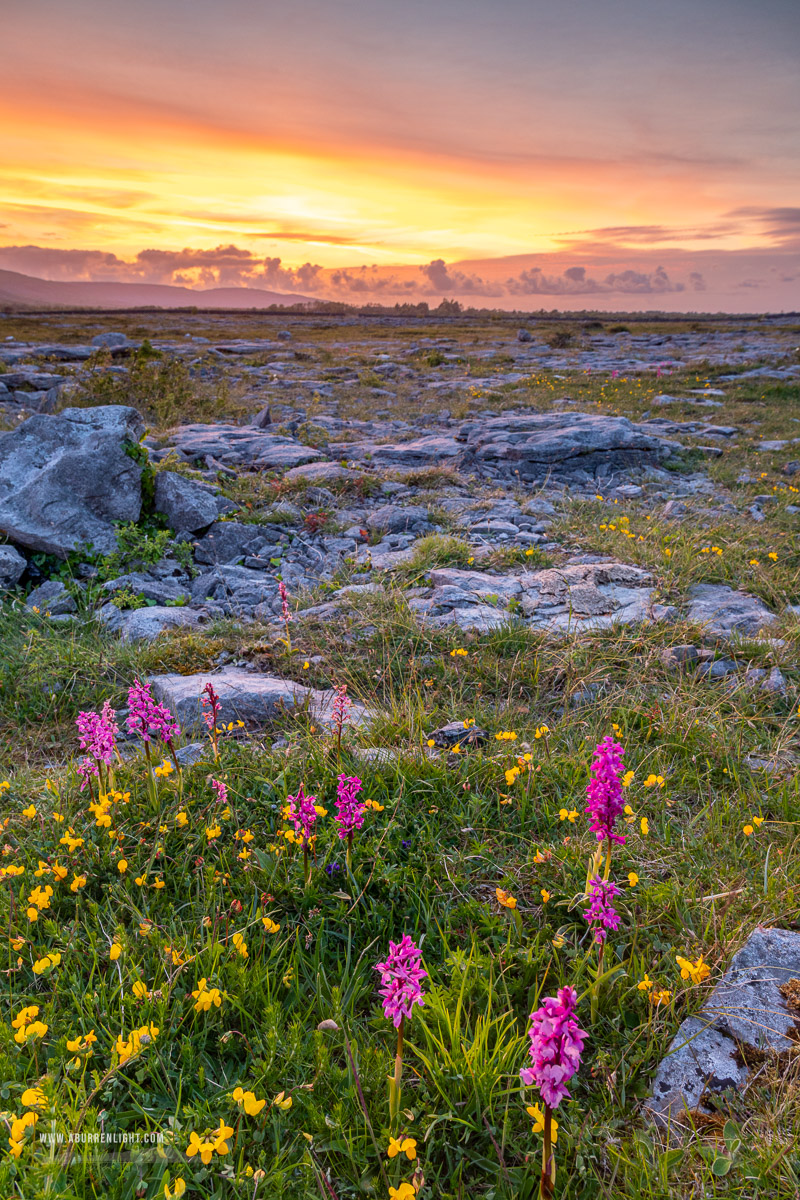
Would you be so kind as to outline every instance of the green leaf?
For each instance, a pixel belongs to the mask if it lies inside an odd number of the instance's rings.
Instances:
[[[732,1164],[732,1159],[728,1157],[720,1155],[713,1161],[711,1169],[713,1174],[718,1177],[725,1176],[730,1171]]]

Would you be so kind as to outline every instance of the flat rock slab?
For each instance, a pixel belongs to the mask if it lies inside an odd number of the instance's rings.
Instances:
[[[335,691],[313,689],[298,683],[231,667],[220,672],[185,676],[173,674],[150,677],[152,691],[157,700],[167,705],[176,716],[183,732],[206,729],[200,699],[203,687],[210,680],[220,700],[220,721],[226,723],[242,720],[249,729],[262,728],[275,720],[284,711],[307,707],[317,721],[330,728]],[[350,724],[359,728],[369,723],[366,707],[353,701],[350,713]]]
[[[667,610],[653,605],[653,590],[648,573],[641,568],[617,562],[574,565],[531,572],[516,576],[497,576],[482,572],[445,568],[430,571],[430,581],[433,586],[427,596],[413,598],[409,605],[429,623],[436,625],[456,624],[463,629],[488,630],[516,618],[544,631],[568,633],[660,619],[667,615]]]
[[[164,633],[178,629],[196,629],[207,619],[204,613],[188,608],[156,605],[132,610],[121,611],[109,603],[99,610],[98,617],[125,642],[138,642],[153,641]]]
[[[690,604],[687,615],[689,620],[702,624],[707,632],[725,638],[755,636],[764,628],[775,622],[778,618],[761,600],[746,593],[736,591],[726,585],[698,584],[689,589]]]
[[[339,458],[357,462],[367,462],[372,465],[390,469],[397,468],[411,469],[451,462],[460,454],[463,449],[453,437],[433,435],[405,442],[379,443],[368,441],[332,443],[328,446],[329,452]]]
[[[189,459],[204,461],[207,455],[228,466],[245,466],[266,469],[293,468],[306,463],[318,461],[325,457],[320,450],[304,445],[293,438],[281,436],[266,429],[248,426],[192,424],[178,428],[171,436],[172,445]]]
[[[800,932],[757,927],[745,946],[732,958],[731,965],[699,1014],[683,1022],[655,1076],[646,1111],[660,1126],[670,1125],[678,1133],[691,1126],[687,1113],[701,1105],[703,1093],[743,1087],[750,1075],[738,1047],[778,1054],[797,1049],[800,1042],[800,1021],[792,1015],[780,990],[781,986],[800,978]]]
[[[459,441],[466,444],[460,462],[464,467],[482,466],[503,477],[540,481],[546,477],[563,478],[581,472],[588,476],[606,476],[623,469],[657,466],[682,449],[681,444],[661,438],[655,432],[633,424],[627,418],[586,413],[556,412],[515,417],[506,416],[465,423],[457,435]]]
[[[114,522],[137,521],[141,510],[141,467],[126,452],[126,444],[136,444],[145,427],[137,410],[123,406],[102,406],[84,409],[65,409],[58,415],[35,414],[11,432],[0,435],[0,531],[13,541],[30,549],[66,558],[69,553],[91,544],[96,552],[107,554],[117,549]]]

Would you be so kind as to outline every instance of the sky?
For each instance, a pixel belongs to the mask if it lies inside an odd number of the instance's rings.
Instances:
[[[800,309],[800,4],[795,0],[558,0],[184,0],[27,0],[4,9],[0,79],[0,267],[53,279],[117,279],[206,286],[251,285],[351,299],[455,295],[501,306],[555,307],[637,307]]]

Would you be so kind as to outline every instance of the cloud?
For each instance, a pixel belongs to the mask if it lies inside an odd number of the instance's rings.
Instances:
[[[496,284],[487,282],[479,276],[457,271],[450,271],[443,259],[439,258],[419,268],[424,277],[428,280],[429,287],[424,288],[425,294],[434,295],[471,295],[493,297],[502,295],[504,290]]]
[[[729,216],[758,224],[760,233],[771,238],[775,244],[783,248],[800,248],[800,207],[767,207],[749,206],[733,210]]]
[[[606,275],[603,279],[597,279],[589,275],[584,266],[566,268],[560,276],[545,275],[540,267],[532,267],[506,280],[506,289],[510,295],[582,295],[605,294],[654,294],[685,291],[685,284],[672,281],[664,268],[659,266],[653,272],[645,272],[628,269]],[[692,284],[694,290],[704,290],[704,282],[701,275],[695,271],[696,280]]]
[[[662,224],[620,225],[564,232],[556,236],[556,240],[564,246],[585,247],[600,245],[614,246],[632,244],[646,246],[665,243],[711,240],[727,236],[738,231],[739,225],[727,219],[701,228],[667,226]]]

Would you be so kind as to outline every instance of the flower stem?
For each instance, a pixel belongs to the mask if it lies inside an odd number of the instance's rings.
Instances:
[[[540,1193],[541,1200],[551,1200],[554,1194],[553,1187],[555,1179],[555,1163],[552,1146],[552,1109],[545,1103],[544,1110],[544,1120],[542,1166]]]
[[[404,1019],[403,1017],[398,1028],[397,1048],[395,1060],[394,1075],[390,1079],[389,1095],[390,1107],[390,1123],[393,1127],[399,1114],[401,1087],[401,1083],[403,1059]]]

